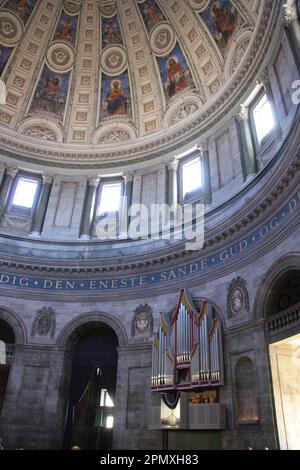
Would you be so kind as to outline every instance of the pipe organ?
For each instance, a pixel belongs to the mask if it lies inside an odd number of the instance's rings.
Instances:
[[[219,386],[223,384],[223,367],[221,327],[221,322],[216,316],[212,305],[207,299],[200,299],[196,308],[192,299],[183,288],[177,306],[171,317],[161,314],[160,328],[154,336],[153,345],[152,368],[152,391],[175,390],[187,390],[202,387]]]

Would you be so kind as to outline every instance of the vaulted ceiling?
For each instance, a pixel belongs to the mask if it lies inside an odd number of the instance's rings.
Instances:
[[[122,145],[126,148],[156,141],[166,136],[170,139],[181,138],[180,129],[188,130],[211,119],[236,92],[246,73],[251,68],[259,49],[269,16],[272,2],[253,0],[120,0],[114,2],[110,0],[61,1],[47,0],[2,0],[0,11],[0,75],[7,87],[6,103],[0,106],[0,139],[3,145],[22,152],[26,148],[52,156],[65,152],[99,152]]]

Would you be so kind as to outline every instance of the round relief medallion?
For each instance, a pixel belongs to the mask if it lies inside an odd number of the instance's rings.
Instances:
[[[201,10],[202,11],[207,8],[210,2],[210,0],[189,0],[191,7],[199,11]]]
[[[80,9],[80,5],[81,4],[70,1],[65,1],[63,5],[66,12],[67,13],[71,15],[76,15],[79,13]]]
[[[13,46],[17,44],[22,37],[23,29],[22,25],[19,19],[15,17],[12,13],[2,11],[0,14],[0,40],[4,45],[9,46]]]
[[[104,5],[100,6],[101,12],[104,16],[110,17],[113,16],[116,10],[116,5],[114,4],[110,5]]]
[[[154,53],[158,55],[164,55],[173,49],[176,41],[176,37],[174,31],[169,24],[165,23],[160,23],[153,29],[151,33],[150,40],[151,47]]]
[[[238,287],[232,291],[230,300],[231,306],[232,311],[237,314],[241,312],[243,310],[244,306],[244,295],[242,289],[241,289]]]
[[[125,50],[120,46],[110,46],[104,50],[101,56],[101,66],[104,72],[110,75],[117,75],[121,73],[126,69],[127,65],[127,56]]]
[[[50,67],[55,70],[61,72],[68,71],[72,66],[74,62],[74,53],[72,49],[69,45],[62,43],[53,43],[49,48],[47,52],[47,61]]]

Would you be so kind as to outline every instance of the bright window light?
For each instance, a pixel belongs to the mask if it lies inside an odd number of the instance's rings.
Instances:
[[[202,177],[200,157],[197,157],[183,164],[182,171],[183,196],[184,198],[187,193],[194,191],[202,186]]]
[[[114,418],[113,416],[107,416],[105,422],[105,427],[111,429],[113,428]]]
[[[269,134],[272,129],[273,129],[275,124],[271,106],[268,100],[266,95],[264,95],[259,102],[253,110],[253,116],[256,130],[257,138],[260,145],[265,136]]]
[[[98,215],[111,212],[115,212],[119,211],[120,205],[121,193],[122,187],[121,183],[107,183],[102,186],[101,196],[100,203],[98,211]]]
[[[26,208],[32,208],[35,198],[38,186],[38,181],[32,180],[25,178],[19,178],[14,194],[12,203],[16,206],[20,206]]]
[[[100,400],[100,406],[103,407],[110,407],[110,408],[114,407],[114,404],[107,390],[108,389],[101,389]]]

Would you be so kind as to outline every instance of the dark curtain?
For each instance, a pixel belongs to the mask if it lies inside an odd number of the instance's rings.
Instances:
[[[73,445],[77,444],[86,449],[95,449],[99,438],[94,434],[100,431],[95,428],[95,419],[96,409],[99,405],[100,391],[103,388],[107,389],[109,394],[113,401],[115,401],[117,362],[117,338],[114,332],[108,328],[100,328],[91,331],[80,338],[75,348],[68,407],[68,412],[66,429],[65,448],[69,448]]]

